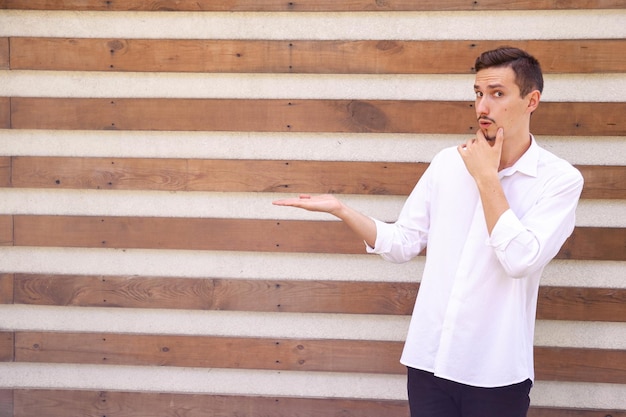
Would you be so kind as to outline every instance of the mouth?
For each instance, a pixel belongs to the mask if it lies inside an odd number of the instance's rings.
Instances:
[[[491,126],[495,124],[495,122],[494,120],[484,116],[478,118],[478,122],[481,129],[486,130]]]

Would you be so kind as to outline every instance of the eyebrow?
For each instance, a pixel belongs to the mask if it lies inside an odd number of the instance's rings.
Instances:
[[[493,84],[487,85],[488,90],[489,89],[501,89],[505,88],[503,84],[497,83],[495,84]],[[475,90],[480,88],[479,86],[475,84],[474,87]]]

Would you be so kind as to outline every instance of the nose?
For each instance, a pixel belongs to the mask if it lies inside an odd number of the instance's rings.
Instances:
[[[476,111],[477,115],[485,115],[489,114],[489,107],[485,96],[481,97],[477,97],[475,103]]]

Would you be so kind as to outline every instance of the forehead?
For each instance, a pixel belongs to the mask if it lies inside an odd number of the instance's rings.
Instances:
[[[515,81],[515,73],[511,67],[507,66],[505,67],[492,67],[481,70],[476,74],[475,83],[475,88],[484,89],[494,88],[519,89]]]

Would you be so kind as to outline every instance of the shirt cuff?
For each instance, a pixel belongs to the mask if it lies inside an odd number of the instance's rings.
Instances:
[[[495,248],[503,249],[514,239],[526,229],[511,209],[507,209],[500,217],[496,223],[488,240],[488,244]]]

